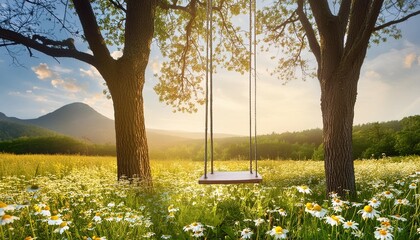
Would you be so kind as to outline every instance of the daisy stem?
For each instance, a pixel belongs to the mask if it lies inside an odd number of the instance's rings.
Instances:
[[[30,225],[31,231],[33,238],[36,238],[36,235],[34,229],[32,220],[30,210],[29,212],[29,208],[26,208],[26,209],[28,212],[29,223]]]
[[[5,240],[5,238],[3,230],[3,226],[1,224],[0,226],[0,230],[1,236],[2,238],[0,239]]]

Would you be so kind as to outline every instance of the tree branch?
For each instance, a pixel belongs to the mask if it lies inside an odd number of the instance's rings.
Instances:
[[[340,6],[339,13],[338,11],[339,26],[340,36],[344,36],[344,35],[346,32],[348,22],[350,13],[351,5],[352,0],[343,0]]]
[[[319,64],[321,59],[321,55],[320,48],[318,41],[316,37],[315,32],[312,26],[303,10],[303,0],[298,0],[298,4],[297,13],[299,17],[300,22],[301,22],[307,36],[308,41],[310,48],[315,56],[318,63]]]
[[[122,10],[125,14],[127,11],[125,7],[124,9],[124,7],[119,1],[113,0],[109,0],[110,3],[116,7],[116,8]]]
[[[93,56],[83,52],[78,51],[74,48],[71,48],[66,45],[52,44],[48,44],[48,40],[52,42],[59,42],[51,40],[45,38],[46,40],[40,43],[38,38],[33,39],[25,36],[19,33],[9,30],[0,27],[0,38],[10,41],[16,44],[20,44],[25,46],[36,50],[52,57],[63,57],[74,58],[97,67],[97,64]]]
[[[385,23],[381,25],[375,27],[374,30],[374,31],[378,31],[385,28],[390,26],[393,25],[403,22],[409,19],[410,18],[420,14],[420,10],[415,12],[414,12],[402,18]]]
[[[177,1],[174,2],[176,3],[169,4],[168,1],[164,0],[158,0],[157,3],[157,5],[161,8],[165,10],[173,9],[174,10],[181,10],[186,12],[191,13],[189,8],[187,4],[187,6],[181,6],[176,4]]]
[[[102,62],[106,65],[113,60],[107,47],[104,39],[101,33],[92,8],[91,4],[89,0],[73,0],[73,3],[83,29],[85,36],[90,48],[93,52],[94,56],[97,60]]]

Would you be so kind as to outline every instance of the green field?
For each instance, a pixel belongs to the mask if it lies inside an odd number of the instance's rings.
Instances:
[[[202,163],[190,161],[163,161],[155,160],[151,162],[154,181],[154,191],[145,191],[134,184],[116,180],[116,159],[112,157],[96,157],[53,155],[20,155],[0,154],[0,239],[64,239],[273,239],[360,239],[420,239],[419,204],[420,157],[390,158],[355,162],[358,193],[358,200],[352,203],[333,196],[326,196],[323,167],[323,163],[319,161],[259,161],[259,170],[264,179],[261,185],[200,185],[196,183],[203,171]],[[248,165],[246,161],[222,161],[215,164],[216,170],[245,170]],[[309,189],[310,193],[300,192]]]

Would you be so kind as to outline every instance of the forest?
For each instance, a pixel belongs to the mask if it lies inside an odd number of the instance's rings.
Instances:
[[[415,115],[398,120],[385,122],[376,122],[353,126],[353,155],[355,159],[376,159],[388,156],[420,155],[420,115]],[[323,160],[322,129],[312,129],[296,132],[274,133],[257,136],[257,159],[283,160],[289,159],[296,160]],[[0,142],[0,152],[20,154],[71,154],[116,156],[116,150],[115,145],[103,145],[87,143],[64,136],[44,136],[42,137],[24,137],[12,140]],[[166,147],[149,149],[151,159],[169,160],[174,159],[184,159],[198,161],[203,159],[204,153],[204,145],[203,140],[188,140]],[[214,158],[218,160],[244,160],[249,158],[249,137],[235,137],[233,138],[216,138],[214,144]]]

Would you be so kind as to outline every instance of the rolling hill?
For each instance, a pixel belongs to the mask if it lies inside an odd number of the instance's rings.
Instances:
[[[46,136],[57,134],[67,135],[77,139],[96,144],[115,144],[115,136],[114,121],[102,115],[88,105],[80,102],[76,102],[64,106],[52,112],[34,119],[21,119],[14,117],[9,117],[0,112],[0,141],[8,140],[25,136],[29,137]],[[199,133],[175,131],[171,131],[155,129],[147,129],[147,133],[148,143],[150,148],[157,148],[164,147],[194,139],[199,139],[203,138],[203,134]],[[214,137],[230,137],[233,135],[222,134],[218,134]]]

